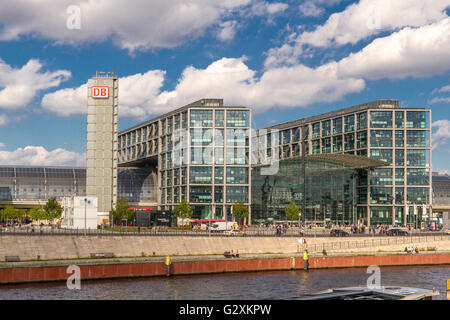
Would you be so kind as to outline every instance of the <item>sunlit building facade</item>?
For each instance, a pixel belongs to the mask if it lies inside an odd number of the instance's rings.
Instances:
[[[360,173],[356,190],[356,220],[366,224],[398,224],[417,223],[430,208],[432,196],[431,163],[431,110],[424,108],[399,108],[397,100],[380,100],[308,118],[285,123],[261,130],[252,140],[252,145],[257,146],[256,154],[274,158],[274,152],[280,160],[300,157],[304,145],[305,155],[336,154],[356,155],[384,161],[389,165],[369,169]],[[273,145],[280,145],[275,149]]]
[[[284,209],[292,200],[301,208],[304,194],[306,200],[305,215],[308,221],[342,221],[346,223],[417,225],[430,210],[432,198],[431,160],[431,110],[424,108],[400,108],[397,100],[379,100],[303,119],[296,120],[251,132],[251,108],[236,106],[225,106],[222,99],[202,99],[122,131],[118,133],[117,160],[117,198],[123,197],[133,205],[171,210],[184,198],[194,209],[194,218],[219,218],[232,219],[232,205],[240,200],[250,207],[250,221],[285,220]],[[0,204],[43,201],[53,196],[58,198],[75,195],[86,195],[86,168],[0,166]],[[300,159],[306,155],[305,188],[303,193],[302,163]],[[274,165],[276,170],[263,174],[263,168]]]
[[[158,179],[157,192],[158,208],[171,211],[183,198],[190,203],[194,211],[193,218],[232,218],[231,205],[240,200],[248,205],[250,201],[250,172],[249,131],[251,124],[251,109],[244,107],[224,106],[222,99],[202,99],[126,130],[119,133],[119,167],[155,168]]]

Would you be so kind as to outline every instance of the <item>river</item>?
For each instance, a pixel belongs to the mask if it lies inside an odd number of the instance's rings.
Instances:
[[[68,290],[65,282],[53,283],[43,283],[12,285],[0,285],[0,299],[11,299],[15,300],[26,299],[99,299],[114,300],[119,299],[144,300],[169,300],[173,299],[192,300],[222,300],[233,299],[237,300],[250,299],[260,300],[267,299],[294,299],[305,294],[311,293],[330,288],[365,285],[369,276],[364,268],[356,269],[335,269],[299,271],[260,272],[187,276],[176,276],[168,278],[151,278],[85,281],[81,281],[81,290]],[[381,285],[410,286],[414,287],[435,288],[440,291],[440,296],[434,299],[441,300],[446,299],[446,280],[450,278],[450,266],[427,266],[425,267],[389,267],[381,268]]]

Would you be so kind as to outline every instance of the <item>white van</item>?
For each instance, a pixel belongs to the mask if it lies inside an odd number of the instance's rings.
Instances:
[[[235,222],[228,221],[225,221],[221,222],[216,222],[211,225],[211,232],[221,232],[233,230],[238,228],[238,224]]]

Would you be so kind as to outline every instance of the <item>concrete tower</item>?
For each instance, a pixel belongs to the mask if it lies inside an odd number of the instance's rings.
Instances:
[[[95,77],[88,80],[88,104],[87,127],[87,148],[86,153],[87,161],[86,184],[86,192],[87,196],[96,196],[98,199],[98,214],[108,216],[110,210],[116,205],[117,191],[117,154],[118,122],[118,78],[114,76],[113,72],[97,72]]]

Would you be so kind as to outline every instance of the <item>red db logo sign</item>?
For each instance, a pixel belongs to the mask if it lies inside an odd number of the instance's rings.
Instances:
[[[91,97],[94,98],[99,99],[97,98],[105,99],[109,98],[109,87],[107,86],[92,86],[91,89]]]

